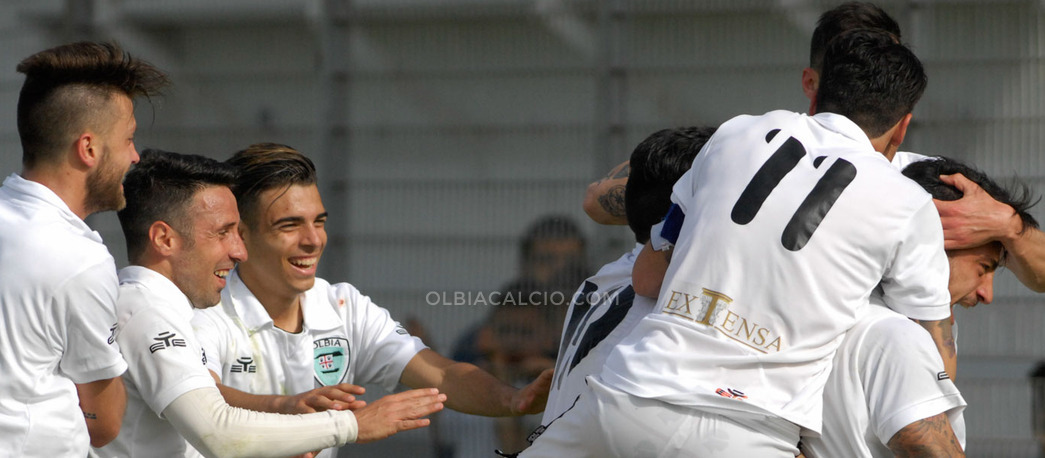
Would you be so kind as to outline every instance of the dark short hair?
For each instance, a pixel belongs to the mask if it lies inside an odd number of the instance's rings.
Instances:
[[[256,227],[260,194],[270,189],[287,188],[293,185],[310,185],[318,183],[315,165],[311,160],[290,146],[274,143],[258,143],[236,153],[226,162],[238,171],[238,180],[233,190],[238,203],[241,220],[250,227]]]
[[[824,59],[816,101],[816,112],[831,112],[845,116],[862,128],[869,138],[875,138],[885,133],[911,111],[924,92],[928,80],[920,61],[907,47],[897,42],[894,36],[880,30],[859,29],[842,33],[828,44]]]
[[[576,239],[580,242],[582,246],[586,245],[586,239],[580,228],[571,218],[561,215],[550,215],[541,218],[530,225],[524,233],[521,243],[521,255],[524,262],[528,262],[532,258],[534,245],[540,240],[553,239]]]
[[[879,7],[871,3],[863,2],[847,2],[824,13],[820,16],[812,36],[810,48],[810,67],[819,72],[822,68],[824,54],[828,43],[834,38],[846,31],[858,29],[880,29],[891,34],[900,40],[901,32],[898,23]]]
[[[107,114],[98,109],[115,94],[123,94],[132,99],[139,96],[153,96],[170,83],[167,76],[155,66],[126,54],[116,43],[77,42],[39,52],[21,61],[15,69],[26,76],[18,99],[17,123],[23,151],[23,165],[32,167],[41,161],[53,161],[59,157],[69,138]]]
[[[650,227],[663,219],[671,204],[670,197],[674,183],[690,168],[693,160],[717,128],[713,127],[682,127],[657,131],[646,138],[634,149],[630,158],[630,171],[625,192],[625,207],[628,223],[634,234],[638,243],[646,243],[650,238]]]
[[[1027,211],[1037,202],[1029,188],[1024,184],[1014,180],[1010,189],[995,182],[984,173],[960,161],[940,156],[936,156],[912,163],[903,169],[902,173],[920,185],[936,199],[944,201],[954,201],[963,197],[963,193],[955,187],[945,183],[940,179],[941,175],[961,174],[982,188],[989,195],[997,201],[1010,206],[1021,219],[1023,223],[1023,230],[1038,227],[1038,221]]]
[[[210,186],[232,187],[237,176],[234,168],[213,159],[197,155],[182,154],[154,149],[147,149],[140,154],[141,159],[124,178],[124,186],[127,205],[117,213],[126,241],[129,259],[133,262],[143,254],[149,242],[149,227],[157,221],[164,221],[181,234],[187,236],[192,232],[193,228],[184,222],[188,220],[186,213],[196,193]]]

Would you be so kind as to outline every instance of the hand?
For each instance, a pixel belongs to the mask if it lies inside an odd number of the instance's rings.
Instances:
[[[402,392],[384,397],[367,406],[355,411],[358,427],[358,431],[356,443],[366,443],[386,438],[396,433],[408,430],[420,428],[430,424],[430,420],[422,417],[442,410],[447,395],[439,393],[436,388],[426,388]]]
[[[597,223],[605,225],[627,225],[624,201],[624,194],[630,171],[630,161],[624,161],[613,169],[603,178],[590,184],[587,188],[583,203],[583,209],[590,218]]]
[[[355,396],[364,394],[365,389],[360,386],[345,383],[341,384],[323,387],[292,396],[285,396],[279,408],[279,413],[290,414],[303,414],[329,410],[356,410],[366,406],[365,401],[357,400]]]
[[[535,380],[515,393],[512,397],[512,413],[516,415],[534,414],[543,412],[546,406],[548,396],[551,386],[554,373],[554,369],[547,369],[540,374]]]
[[[979,246],[992,241],[999,241],[1017,234],[1022,230],[1022,222],[1011,207],[994,199],[977,184],[961,174],[939,176],[941,181],[956,188],[963,193],[963,197],[955,201],[934,200],[942,221],[946,249],[959,249]]]

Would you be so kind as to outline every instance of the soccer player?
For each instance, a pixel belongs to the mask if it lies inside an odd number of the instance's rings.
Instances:
[[[376,440],[400,431],[427,425],[428,419],[416,419],[440,409],[445,397],[434,390],[416,390],[385,398],[354,412],[331,410],[303,415],[282,415],[237,409],[226,404],[205,365],[208,357],[195,337],[190,322],[193,308],[216,305],[230,269],[248,257],[238,233],[239,214],[230,186],[236,181],[234,168],[205,157],[147,150],[125,181],[129,205],[118,213],[126,238],[131,265],[120,271],[120,294],[117,306],[119,329],[116,337],[129,364],[127,375],[128,406],[121,433],[114,442],[95,452],[104,457],[160,456],[173,458],[191,452],[185,440],[206,457],[260,456],[287,456],[351,442]]]
[[[803,450],[809,458],[842,456],[851,457],[921,456],[962,457],[965,440],[962,412],[966,404],[943,368],[943,362],[931,338],[909,319],[886,308],[875,297],[872,304],[847,334],[834,358],[834,367],[828,379],[824,396],[824,424],[822,437],[803,438]],[[995,200],[1011,207],[1030,228],[1038,224],[1026,210],[1031,206],[1027,191],[1017,195],[996,184],[982,173],[960,162],[945,158],[931,158],[908,165],[902,172],[931,193],[935,199],[950,202],[963,197],[960,190],[941,177],[960,174],[975,183]],[[980,302],[991,303],[993,296],[993,277],[1004,256],[1002,243],[995,241],[977,247],[947,250],[950,280],[948,289],[952,306],[973,307]]]
[[[156,94],[168,81],[163,73],[149,64],[129,56],[116,45],[81,42],[44,50],[21,61],[16,70],[26,75],[18,100],[17,120],[22,149],[22,172],[5,178],[0,191],[0,347],[0,449],[11,456],[31,457],[86,456],[90,445],[103,446],[117,436],[125,404],[125,392],[120,376],[127,368],[112,337],[116,323],[117,276],[114,261],[97,232],[89,228],[83,219],[93,213],[123,208],[124,198],[121,182],[130,165],[139,159],[133,140],[136,124],[133,112],[133,98]]]
[[[197,312],[193,324],[208,358],[207,366],[221,382],[221,390],[230,404],[263,410],[267,407],[254,404],[227,387],[255,394],[295,394],[320,386],[348,383],[357,385],[376,384],[391,392],[400,382],[410,387],[434,387],[447,396],[446,406],[462,412],[488,416],[506,416],[542,412],[551,378],[551,370],[545,371],[534,382],[520,390],[506,384],[473,365],[451,361],[429,349],[391,318],[387,310],[378,307],[349,283],[332,284],[315,276],[317,266],[326,244],[325,224],[328,215],[318,192],[315,167],[307,157],[285,145],[257,144],[235,154],[228,162],[237,168],[239,176],[235,190],[243,223],[239,228],[251,257],[230,273],[219,307]]]
[[[814,116],[776,110],[761,116],[741,116],[722,124],[674,188],[664,233],[679,224],[676,248],[672,252],[643,250],[632,272],[636,293],[664,280],[656,307],[610,354],[601,375],[589,379],[590,390],[581,396],[577,406],[552,425],[524,456],[626,456],[686,453],[698,456],[795,456],[801,431],[820,431],[823,391],[834,350],[877,285],[881,284],[887,305],[915,319],[947,321],[949,317],[946,269],[939,218],[930,196],[888,163],[902,141],[914,107],[927,82],[919,60],[890,34],[860,29],[840,35],[828,45]],[[662,279],[643,268],[641,257],[649,255],[665,264],[668,253],[674,253]]]
[[[636,146],[629,160],[614,168],[607,177],[591,185],[585,199],[586,203],[624,200],[625,220],[633,232],[637,243],[633,249],[616,260],[603,266],[596,274],[585,281],[573,296],[564,324],[554,376],[541,428],[530,438],[531,442],[553,421],[567,411],[586,388],[586,377],[600,372],[610,350],[633,328],[637,321],[653,310],[653,299],[635,295],[631,282],[632,266],[643,245],[649,240],[650,228],[662,219],[670,206],[671,187],[690,167],[694,158],[715,129],[711,127],[687,127],[661,130],[653,133]],[[619,179],[619,186],[625,186],[625,193],[618,195],[618,185],[605,183]],[[611,219],[600,219],[605,223],[616,222]]]
[[[999,242],[1006,248],[1007,266],[1025,286],[1037,292],[1045,292],[1045,234],[1040,229],[1024,224],[1018,212],[1010,206],[993,198],[975,183],[960,174],[943,178],[962,192],[963,197],[955,201],[936,201],[941,218],[947,250],[974,247],[990,242]],[[812,106],[815,102],[825,46],[831,38],[844,31],[859,28],[875,28],[885,30],[899,38],[902,34],[896,21],[880,8],[870,3],[858,2],[848,2],[824,13],[819,20],[811,41],[810,66],[802,71],[802,87]],[[908,152],[898,152],[893,159],[894,165],[901,170],[910,163],[926,156]],[[945,357],[945,362],[952,363]]]

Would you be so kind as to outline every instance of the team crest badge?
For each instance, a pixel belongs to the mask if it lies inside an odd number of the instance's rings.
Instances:
[[[318,339],[314,341],[314,372],[316,380],[323,386],[328,386],[342,383],[346,375],[350,360],[350,352],[347,339],[336,337]]]

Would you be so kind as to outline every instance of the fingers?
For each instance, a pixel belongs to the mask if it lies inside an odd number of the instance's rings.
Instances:
[[[355,395],[360,395],[365,394],[365,388],[361,386],[346,383],[342,383],[344,384],[333,385],[329,388],[335,388],[341,391]]]
[[[421,428],[430,425],[430,419],[418,419],[416,420],[404,420],[399,422],[396,429],[400,432],[410,430]]]

